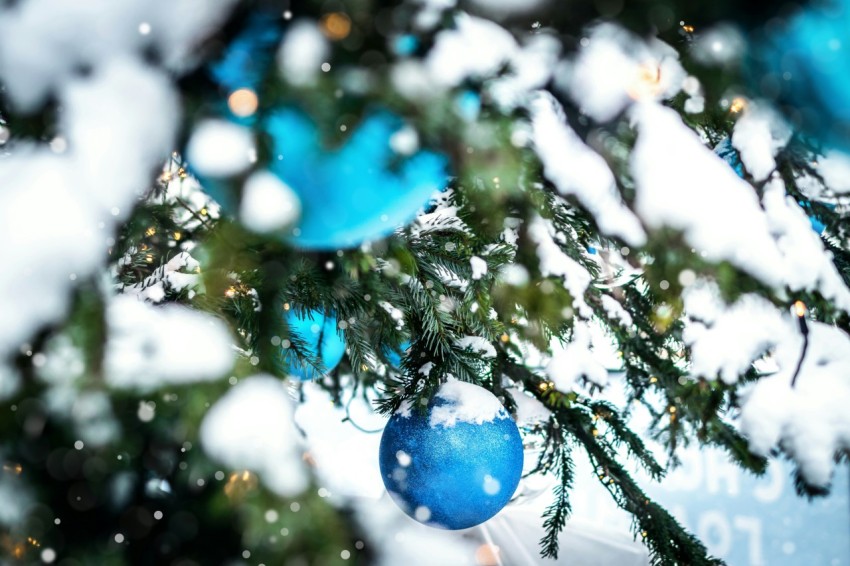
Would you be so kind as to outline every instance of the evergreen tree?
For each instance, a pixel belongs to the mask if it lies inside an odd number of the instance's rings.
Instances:
[[[9,560],[71,564],[161,564],[378,562],[382,553],[353,504],[324,498],[286,403],[242,387],[269,373],[299,399],[301,373],[329,392],[337,405],[362,397],[387,417],[405,407],[424,408],[449,378],[476,384],[492,392],[510,413],[533,398],[549,415],[533,432],[543,443],[535,472],[558,478],[539,552],[557,558],[559,534],[569,517],[574,455],[584,452],[614,502],[633,516],[632,533],[646,544],[654,564],[712,564],[720,562],[647,493],[630,470],[632,462],[659,480],[688,443],[722,448],[739,466],[759,475],[773,456],[795,460],[800,494],[827,494],[835,461],[846,454],[850,313],[846,157],[824,144],[743,54],[778,13],[771,3],[740,17],[735,3],[494,1],[191,2],[187,0],[65,6],[50,0],[24,0],[0,6],[0,228],[6,244],[0,255],[0,311],[9,330],[0,330],[2,548]],[[621,365],[613,377],[592,353],[596,328],[615,343]],[[652,415],[649,436],[667,450],[655,455],[629,417],[639,409]],[[346,354],[335,368],[323,357],[323,341],[339,330]],[[305,319],[323,325],[318,346],[294,327]],[[288,509],[294,513],[284,529],[268,511]],[[623,406],[609,396],[615,384],[628,394]],[[423,193],[413,207],[397,194]]]

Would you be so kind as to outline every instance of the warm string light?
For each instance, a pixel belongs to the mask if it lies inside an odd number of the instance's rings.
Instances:
[[[741,112],[746,109],[747,105],[747,100],[741,97],[737,97],[732,100],[729,109],[730,113],[736,114]]]
[[[345,13],[339,12],[334,12],[324,15],[320,24],[320,29],[325,36],[334,41],[338,41],[344,39],[350,34],[351,28],[351,19]]]
[[[803,302],[798,300],[793,304],[794,311],[797,317],[805,317],[807,310],[806,306]]]
[[[640,100],[658,97],[664,90],[664,86],[662,83],[662,75],[661,68],[657,61],[641,64],[637,69],[633,80],[626,93],[634,100]]]
[[[227,99],[228,107],[233,114],[238,117],[247,117],[252,115],[257,111],[258,105],[258,96],[254,91],[248,88],[241,88],[232,92]]]

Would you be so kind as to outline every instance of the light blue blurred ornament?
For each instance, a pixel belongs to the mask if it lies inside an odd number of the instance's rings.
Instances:
[[[275,50],[281,39],[283,32],[279,16],[260,11],[252,13],[245,24],[245,29],[230,42],[219,59],[208,67],[208,71],[213,81],[227,93],[243,88],[258,89],[275,55]]]
[[[291,188],[301,201],[301,218],[299,223],[281,234],[282,239],[295,246],[306,249],[327,250],[356,247],[366,241],[382,238],[413,220],[417,212],[428,204],[433,193],[444,189],[448,180],[446,156],[429,151],[407,152],[393,149],[394,136],[405,127],[404,121],[395,114],[380,109],[367,114],[340,147],[330,148],[323,144],[322,133],[310,117],[285,101],[270,105],[267,100],[261,100],[263,108],[249,116],[236,117],[222,100],[215,107],[215,111],[231,121],[260,128],[270,139],[270,162],[265,166]],[[244,87],[259,92],[263,80],[273,61],[277,45],[284,32],[279,16],[261,13],[249,19],[243,32],[232,41],[219,60],[208,68],[210,76],[226,95]],[[206,191],[231,214],[238,210],[239,179],[200,178]]]
[[[396,38],[393,43],[393,50],[397,55],[404,56],[409,56],[415,53],[419,46],[419,42],[415,35],[409,34],[404,34]]]
[[[388,362],[392,368],[397,370],[401,368],[403,356],[409,351],[411,345],[409,341],[405,340],[400,345],[398,349],[388,348],[384,348],[383,352]]]
[[[326,316],[322,311],[314,310],[298,313],[293,309],[283,311],[283,317],[289,329],[290,335],[297,337],[305,342],[310,352],[321,362],[323,374],[333,370],[341,361],[345,352],[345,342],[342,334],[338,327],[338,322],[335,316]],[[304,363],[296,357],[295,352],[290,348],[286,348],[282,345],[275,359],[276,365],[281,372],[296,380],[311,380],[322,375],[314,366]]]
[[[812,2],[782,25],[774,23],[755,43],[753,51],[754,84],[760,89],[763,96],[776,99],[788,118],[805,132],[836,148],[850,151],[850,0],[834,0],[830,2]]]
[[[452,380],[442,386],[423,414],[411,407],[396,412],[390,419],[381,438],[379,461],[383,481],[392,498],[407,515],[428,526],[454,530],[467,528],[483,523],[498,513],[509,501],[517,488],[523,469],[523,443],[516,425],[495,397],[488,391],[476,385]]]
[[[302,216],[297,226],[286,234],[287,241],[301,248],[331,250],[354,247],[366,241],[383,237],[410,222],[436,191],[443,190],[447,181],[447,158],[429,151],[420,151],[410,156],[402,156],[394,152],[390,140],[404,125],[400,118],[388,112],[378,112],[368,115],[340,148],[332,149],[323,146],[315,124],[304,114],[292,108],[284,107],[270,114],[262,125],[272,141],[271,149],[273,156],[269,169],[291,188],[301,200]]]
[[[477,119],[480,113],[481,107],[481,100],[479,95],[477,92],[470,90],[465,90],[456,96],[455,101],[455,106],[460,117],[467,121],[473,121]]]

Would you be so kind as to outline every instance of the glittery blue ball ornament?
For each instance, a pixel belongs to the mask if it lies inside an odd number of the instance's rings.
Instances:
[[[345,352],[345,343],[342,334],[338,328],[338,322],[335,316],[326,316],[322,311],[314,310],[298,313],[294,309],[283,310],[283,316],[289,329],[290,335],[304,341],[311,354],[321,361],[323,371],[328,372],[335,368],[340,362]],[[279,370],[293,379],[301,381],[306,380],[311,380],[321,375],[314,366],[304,363],[298,359],[291,348],[285,348],[282,344],[275,360]]]
[[[390,495],[403,511],[416,520],[429,526],[454,530],[467,528],[483,523],[495,515],[507,504],[517,488],[523,469],[523,444],[517,426],[493,394],[479,386],[451,379],[443,385],[423,413],[412,407],[403,407],[392,416],[383,432],[379,457],[382,478]]]
[[[850,0],[834,0],[830,2],[813,2],[781,25],[774,22],[754,43],[753,56],[753,82],[764,97],[777,100],[787,117],[806,132],[827,144],[846,151],[850,149]]]

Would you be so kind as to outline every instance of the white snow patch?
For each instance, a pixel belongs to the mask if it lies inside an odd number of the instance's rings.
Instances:
[[[218,379],[231,369],[234,361],[232,342],[226,323],[210,315],[174,304],[155,307],[140,301],[134,296],[124,295],[113,298],[108,304],[106,315],[108,334],[104,364],[107,383],[112,387],[154,390],[166,384],[176,385]]]
[[[676,112],[653,103],[641,103],[632,108],[632,117],[638,128],[639,135],[631,157],[631,167],[637,188],[636,211],[649,227],[657,229],[666,226],[682,231],[687,242],[712,262],[726,260],[774,287],[781,286],[785,279],[782,258],[769,232],[767,218],[760,208],[756,194],[750,185],[740,179],[728,165],[700,143],[698,136],[684,124]]]
[[[308,86],[314,83],[320,71],[322,63],[327,61],[330,54],[330,47],[327,41],[320,31],[316,22],[307,20],[298,20],[289,27],[277,55],[277,61],[279,69],[285,79],[292,84],[300,86]]]
[[[838,194],[843,194],[850,193],[850,155],[832,150],[827,152],[818,162],[817,169],[827,186],[833,191]]]
[[[187,161],[198,174],[209,177],[226,177],[236,175],[248,170],[257,154],[252,131],[246,127],[219,119],[208,119],[201,122],[195,129],[189,141],[186,152]]]
[[[255,232],[261,233],[272,232],[292,224],[301,214],[301,204],[299,198],[290,187],[273,174],[267,171],[260,171],[252,174],[245,183],[240,208],[240,220],[245,227]]]
[[[430,413],[429,426],[434,427],[439,426],[452,427],[461,422],[479,424],[509,417],[499,400],[489,391],[479,386],[452,378],[449,378],[439,389],[435,396],[447,402],[441,405],[434,406]]]
[[[101,66],[89,77],[69,80],[58,94],[62,110],[59,132],[66,140],[68,151],[58,154],[43,145],[18,144],[0,165],[0,237],[15,244],[0,248],[0,263],[4,266],[5,276],[0,279],[0,309],[5,323],[0,328],[0,357],[15,348],[41,326],[59,319],[67,309],[69,292],[75,281],[83,280],[100,267],[107,254],[107,240],[117,222],[126,218],[139,195],[149,185],[152,173],[172,149],[174,127],[178,120],[176,99],[164,74],[131,59],[112,59]],[[19,77],[3,77],[8,87]]]
[[[573,391],[577,382],[583,377],[602,388],[608,384],[608,373],[605,367],[599,363],[590,349],[591,343],[591,337],[590,330],[583,324],[576,324],[572,340],[564,348],[558,344],[552,346],[552,357],[545,370],[557,390],[566,393]]]
[[[791,130],[776,113],[760,107],[752,106],[736,122],[732,136],[732,145],[739,151],[741,159],[746,169],[757,183],[765,180],[776,167],[775,157],[778,151],[786,145],[791,135]]]
[[[604,159],[588,147],[567,124],[560,105],[549,93],[539,92],[530,106],[533,131],[534,147],[544,167],[544,172],[563,196],[574,195],[594,217],[604,233],[620,237],[631,245],[644,245],[646,237],[639,220],[624,204],[617,190],[613,174]]]
[[[188,252],[180,252],[166,263],[158,268],[141,282],[131,286],[123,288],[123,294],[133,295],[143,300],[153,303],[159,303],[165,299],[167,292],[179,293],[183,290],[199,284],[199,277],[197,271],[199,264]],[[120,265],[123,260],[118,260]]]
[[[776,244],[783,257],[785,269],[785,283],[793,290],[819,291],[824,297],[833,301],[836,307],[850,313],[850,292],[827,252],[821,239],[811,228],[811,224],[807,215],[794,198],[786,194],[784,183],[780,178],[776,177],[765,186],[762,201],[771,231],[776,239]]]
[[[456,29],[440,31],[435,38],[434,45],[428,56],[427,67],[434,81],[440,85],[447,87],[456,86],[469,77],[476,78],[485,78],[495,73],[502,65],[506,63],[518,48],[516,41],[510,33],[496,23],[466,14],[461,12],[455,19]]]
[[[601,299],[602,305],[609,318],[620,322],[622,326],[628,328],[632,326],[633,322],[631,314],[614,298],[609,295],[602,294]]]
[[[489,341],[482,337],[474,336],[466,336],[455,341],[455,345],[462,349],[468,349],[480,355],[485,358],[495,358],[497,353],[493,345]]]
[[[801,473],[809,484],[820,486],[828,486],[835,466],[834,458],[836,453],[850,449],[850,413],[847,409],[850,404],[850,337],[835,327],[810,321],[809,347],[795,386],[791,387],[791,378],[801,352],[802,340],[799,333],[787,334],[776,341],[775,355],[780,371],[774,375],[760,379],[745,398],[741,415],[741,431],[748,437],[750,450],[766,456],[778,444],[799,464]]]
[[[678,51],[657,39],[648,44],[624,29],[610,24],[602,24],[593,31],[586,46],[582,48],[573,64],[565,68],[563,75],[558,77],[559,83],[565,85],[571,97],[582,111],[598,122],[608,122],[636,100],[660,100],[670,98],[680,91],[686,75],[678,59]]]
[[[470,261],[472,272],[472,280],[480,280],[483,276],[487,274],[488,270],[488,266],[486,261],[480,257],[476,256],[470,257]]]
[[[201,423],[200,438],[204,449],[211,457],[234,470],[247,469],[256,473],[269,489],[284,497],[293,497],[308,487],[309,479],[302,462],[299,435],[295,426],[292,403],[282,382],[268,375],[256,375],[242,380],[212,406]]]
[[[583,317],[588,318],[592,315],[592,311],[584,299],[584,294],[592,281],[592,278],[585,268],[569,257],[560,249],[553,239],[554,229],[550,223],[537,215],[531,222],[528,228],[529,237],[537,244],[537,254],[540,264],[540,271],[545,276],[561,277],[564,281],[564,286],[573,298],[573,305]]]

